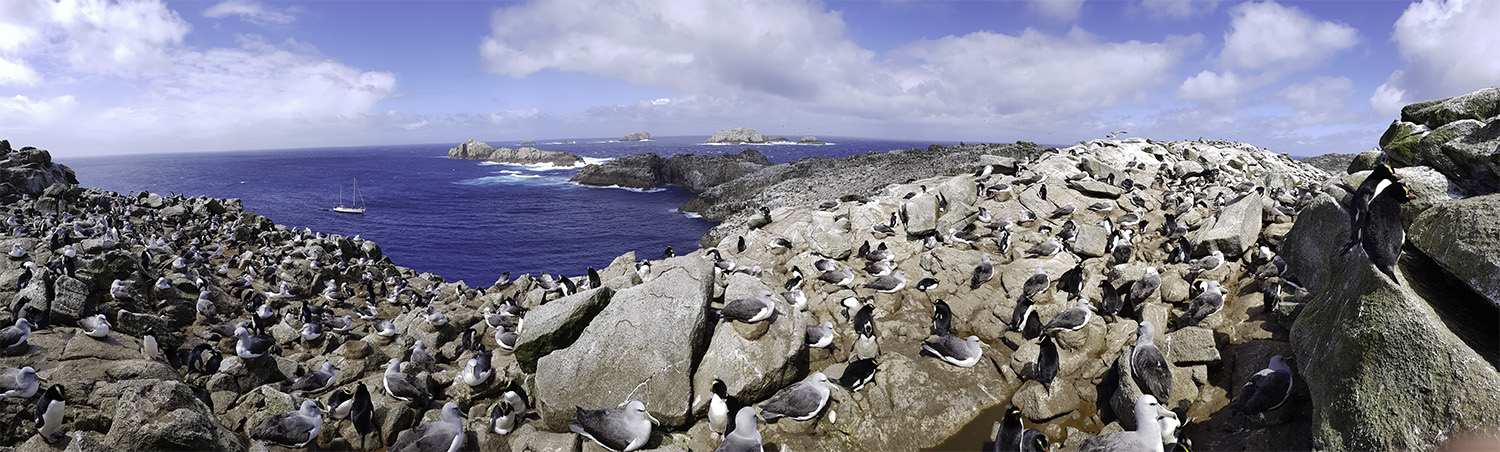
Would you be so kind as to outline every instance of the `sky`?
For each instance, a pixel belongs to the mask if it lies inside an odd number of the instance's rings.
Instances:
[[[0,0],[0,138],[53,151],[54,156],[321,147],[618,137],[643,130],[659,136],[705,136],[726,128],[749,127],[771,136],[844,136],[923,140],[1069,144],[1119,131],[1156,140],[1229,139],[1296,155],[1368,151],[1406,103],[1458,95],[1500,82],[1500,0],[1359,1],[1103,0],[885,1],[675,0],[445,1],[322,1]]]

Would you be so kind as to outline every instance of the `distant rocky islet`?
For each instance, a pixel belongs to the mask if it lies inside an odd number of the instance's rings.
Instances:
[[[1,145],[7,177],[0,191],[14,223],[0,245],[25,251],[5,261],[0,293],[21,315],[50,324],[0,358],[0,367],[33,366],[42,382],[67,387],[68,403],[59,441],[83,450],[242,449],[261,447],[245,435],[268,418],[294,410],[301,395],[320,399],[362,383],[374,393],[376,436],[324,416],[319,448],[347,449],[367,438],[376,449],[437,418],[442,402],[466,412],[464,447],[485,450],[599,450],[567,429],[577,407],[612,410],[636,399],[658,422],[644,450],[713,450],[719,445],[705,417],[715,378],[740,402],[756,405],[818,371],[841,383],[851,361],[878,356],[872,381],[857,392],[834,385],[821,415],[755,426],[779,450],[916,450],[939,445],[978,450],[995,434],[955,437],[969,423],[986,430],[1010,406],[1054,445],[1068,451],[1095,435],[1136,428],[1131,408],[1143,390],[1133,377],[1129,357],[1140,322],[1150,321],[1173,378],[1161,404],[1187,425],[1174,436],[1198,449],[1429,449],[1496,425],[1500,387],[1492,325],[1471,325],[1495,317],[1496,232],[1487,170],[1440,158],[1494,145],[1495,115],[1457,106],[1490,105],[1471,98],[1410,109],[1459,112],[1401,122],[1384,154],[1415,198],[1402,205],[1400,223],[1411,226],[1408,249],[1395,282],[1379,273],[1361,250],[1336,255],[1348,232],[1349,195],[1380,158],[1361,155],[1339,176],[1244,143],[1209,141],[1095,140],[1062,150],[1028,144],[948,146],[770,165],[751,151],[700,161],[639,157],[617,167],[650,169],[625,175],[644,181],[702,185],[696,210],[723,222],[703,239],[712,248],[669,257],[625,255],[588,276],[521,275],[479,289],[396,266],[371,241],[288,229],[242,209],[235,200],[85,190],[43,151]],[[1076,330],[1053,333],[1056,369],[1037,368],[1044,346],[1009,323],[1038,267],[1050,282],[1028,300],[1044,323],[1080,298],[1095,304],[1144,280],[1150,266],[1161,284],[1114,315],[1096,314]],[[1288,401],[1264,415],[1241,415],[1231,402],[1274,355],[1289,357],[1297,377]],[[981,362],[967,369],[921,354],[937,299],[950,308],[952,333],[982,340]],[[264,328],[282,355],[242,360],[222,322],[247,321],[262,302],[289,316]],[[436,399],[431,405],[396,401],[381,388],[387,359],[410,361],[417,340],[426,344],[435,368],[403,367]],[[775,298],[773,321],[712,323],[709,310],[763,291],[802,293],[804,309]],[[537,150],[498,150],[471,140],[449,156],[527,164],[578,165],[582,161]],[[524,387],[530,414],[508,435],[494,432],[490,414],[514,386]],[[49,448],[29,421],[0,428],[0,443],[21,451]],[[493,356],[494,375],[473,386],[460,381],[476,341]],[[289,383],[331,361],[338,374],[329,390],[294,394]],[[1189,325],[1182,320],[1203,299],[1205,282],[1223,284],[1222,308]],[[904,270],[907,288],[887,294],[863,287],[881,266]],[[191,373],[180,353],[202,345],[225,357],[217,369]],[[802,340],[805,328],[827,321],[839,335],[831,348],[811,348]],[[102,341],[79,333],[78,319],[101,312],[115,327]],[[511,299],[526,312],[520,332],[480,312],[504,310]],[[823,258],[854,275],[847,285],[818,281]],[[162,346],[162,359],[144,359],[140,342],[148,330]],[[994,258],[993,277],[971,285],[982,253]],[[697,166],[732,168],[695,182],[680,171]],[[6,398],[0,412],[29,414],[31,399]],[[848,316],[870,323],[870,348],[852,326]],[[317,340],[298,333],[312,323],[331,325]],[[138,298],[115,296],[114,280],[122,280]],[[376,320],[388,320],[395,336],[376,334]],[[1054,255],[1042,250],[1049,239],[1068,244]],[[346,333],[331,330],[346,316],[353,322]],[[1464,281],[1435,293],[1433,281]],[[200,314],[201,297],[220,319]],[[16,311],[7,308],[0,325],[13,324]],[[29,261],[39,269],[21,285]],[[514,352],[497,342],[509,332]]]

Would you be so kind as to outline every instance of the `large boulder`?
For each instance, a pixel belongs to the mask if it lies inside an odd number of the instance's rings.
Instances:
[[[1413,166],[1430,166],[1472,193],[1482,194],[1500,191],[1500,137],[1500,121],[1495,121],[1500,114],[1500,87],[1491,87],[1460,96],[1411,104],[1403,108],[1401,118],[1393,122],[1379,140],[1382,151],[1399,164]]]
[[[449,150],[448,157],[452,159],[461,159],[482,160],[499,163],[527,165],[548,164],[555,166],[575,166],[584,163],[583,159],[577,155],[565,152],[545,151],[530,147],[523,147],[516,149],[505,147],[497,149],[485,143],[475,140],[470,140]]]
[[[1299,215],[1290,232],[1284,237],[1279,254],[1287,264],[1287,272],[1309,290],[1315,292],[1322,290],[1330,281],[1329,269],[1335,264],[1336,250],[1347,240],[1349,231],[1348,214],[1332,196],[1320,193]]]
[[[528,312],[525,318],[526,323],[517,340],[514,354],[522,369],[529,373],[535,373],[537,361],[542,357],[555,350],[566,348],[574,343],[592,319],[607,306],[614,291],[608,288],[597,288],[571,295],[548,303]]]
[[[52,162],[49,151],[27,147],[17,150],[11,150],[8,141],[0,140],[5,151],[0,153],[0,198],[23,195],[39,196],[49,187],[55,184],[67,184],[76,185],[78,182],[72,168]]]
[[[115,403],[101,404],[105,409],[113,407],[113,421],[108,430],[107,443],[121,451],[196,450],[245,451],[245,447],[233,433],[221,425],[210,409],[194,396],[191,387],[176,381],[131,380],[114,384],[103,385],[96,390],[102,400],[118,393]]]
[[[1226,257],[1233,258],[1240,256],[1243,252],[1253,247],[1259,237],[1262,224],[1263,205],[1262,196],[1252,194],[1243,197],[1237,201],[1222,208],[1212,227],[1201,230],[1192,238],[1193,254],[1198,256],[1210,254],[1214,250],[1221,251]]]
[[[1436,128],[1462,119],[1487,120],[1500,114],[1500,85],[1482,89],[1466,94],[1449,98],[1419,102],[1407,105],[1401,109],[1401,121],[1425,125],[1430,128]]]
[[[711,391],[714,378],[724,381],[729,394],[746,403],[751,403],[768,398],[778,390],[798,381],[806,371],[808,349],[804,340],[806,328],[805,314],[797,312],[785,304],[777,303],[777,310],[766,333],[752,340],[741,335],[729,324],[722,324],[715,330],[706,353],[699,362],[693,383],[694,393],[706,395]],[[706,405],[707,397],[699,397],[694,410]]]
[[[1328,260],[1328,283],[1311,298],[1297,318],[1290,334],[1298,369],[1311,391],[1315,427],[1322,447],[1331,450],[1430,450],[1437,446],[1438,438],[1500,422],[1500,376],[1494,366],[1450,330],[1431,304],[1410,290],[1402,276],[1400,284],[1376,270],[1363,252],[1355,251],[1346,258]]]
[[[1492,302],[1500,305],[1500,241],[1500,217],[1495,214],[1500,208],[1500,194],[1446,202],[1427,210],[1413,222],[1409,235],[1411,243],[1472,289]]]
[[[652,281],[616,292],[608,305],[600,312],[571,346],[540,358],[537,365],[535,393],[536,408],[547,430],[564,433],[576,407],[590,409],[617,408],[629,400],[641,400],[651,414],[667,426],[682,426],[690,421],[689,411],[692,394],[693,359],[704,349],[707,309],[714,280],[712,265],[705,260],[691,255],[667,260],[660,264],[664,269]]]
[[[986,346],[980,363],[970,368],[957,367],[936,359],[905,351],[892,351],[882,354],[875,381],[855,394],[836,386],[831,389],[830,411],[837,411],[837,422],[830,422],[827,413],[817,429],[837,429],[841,441],[832,450],[917,450],[937,446],[940,441],[953,435],[988,409],[1008,402],[1005,398],[1019,387],[1021,381],[1002,377],[991,358],[1001,351]],[[805,443],[782,450],[817,450],[816,444]],[[776,427],[795,428],[793,421],[780,421]],[[777,435],[787,441],[796,441],[788,435]]]

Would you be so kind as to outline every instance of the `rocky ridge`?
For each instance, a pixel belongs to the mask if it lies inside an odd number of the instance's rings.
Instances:
[[[643,131],[629,134],[617,140],[618,141],[626,142],[639,141],[648,141],[653,139],[652,135],[648,132]]]
[[[448,158],[453,159],[462,159],[481,160],[498,163],[526,165],[549,164],[556,166],[576,166],[581,165],[585,162],[581,157],[570,153],[554,151],[545,151],[530,147],[523,147],[516,149],[505,147],[496,149],[485,143],[473,139],[449,149]]]
[[[678,185],[695,192],[701,192],[726,182],[731,181],[770,165],[766,157],[754,149],[747,149],[738,154],[702,155],[686,154],[663,158],[653,153],[633,155],[614,159],[603,163],[587,165],[571,178],[569,182],[597,186],[615,186],[642,189],[654,188],[669,184]]]

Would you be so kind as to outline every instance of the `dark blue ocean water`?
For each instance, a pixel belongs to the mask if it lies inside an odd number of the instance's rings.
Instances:
[[[675,208],[695,195],[675,185],[648,192],[580,186],[566,182],[578,170],[488,164],[477,161],[446,159],[447,150],[457,143],[436,144],[202,153],[154,154],[72,158],[59,162],[74,168],[81,185],[120,192],[142,191],[243,199],[245,208],[286,226],[361,237],[375,241],[396,264],[481,286],[490,285],[503,271],[581,275],[589,265],[601,269],[617,256],[631,250],[655,259],[668,244],[683,253],[697,248],[697,241],[714,223],[675,212]],[[664,137],[651,142],[606,142],[602,139],[536,140],[539,149],[571,152],[594,161],[647,152],[663,155],[737,153],[747,147],[697,145],[704,137]],[[787,145],[752,146],[777,163],[813,156],[840,157],[873,151],[925,147],[932,142],[838,138],[823,146]],[[338,204],[341,187],[346,198],[356,177],[368,211],[363,215],[340,214],[326,210]],[[515,147],[516,143],[495,141],[490,145]]]

